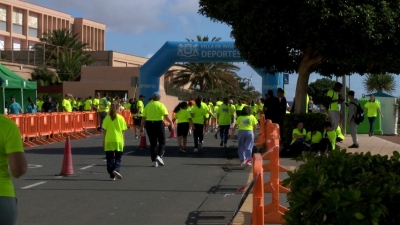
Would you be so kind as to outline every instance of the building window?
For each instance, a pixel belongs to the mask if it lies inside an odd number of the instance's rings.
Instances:
[[[23,29],[22,25],[23,21],[23,14],[22,9],[14,9],[13,12],[12,20],[13,26],[13,33],[19,34],[23,34]]]
[[[2,5],[0,5],[0,30],[7,31],[6,19],[7,17],[7,10],[6,6]]]
[[[38,14],[31,12],[29,13],[28,26],[28,35],[31,37],[38,37]]]

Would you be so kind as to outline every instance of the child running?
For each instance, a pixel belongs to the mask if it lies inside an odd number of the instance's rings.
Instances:
[[[193,123],[192,119],[191,114],[188,110],[188,103],[186,102],[181,102],[175,107],[174,112],[174,117],[172,121],[174,124],[176,120],[178,120],[177,129],[177,134],[178,138],[177,139],[179,147],[179,153],[185,153],[186,151],[187,137],[188,136],[189,128],[193,128]]]
[[[248,166],[252,165],[251,163],[251,159],[254,142],[254,134],[256,127],[258,123],[256,118],[252,115],[252,111],[250,107],[246,106],[241,109],[241,114],[236,120],[235,126],[233,128],[231,138],[233,138],[236,127],[240,128],[239,129],[238,136],[238,152],[242,167],[243,166]]]

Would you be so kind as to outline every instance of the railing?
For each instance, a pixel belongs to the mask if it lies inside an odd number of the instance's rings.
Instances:
[[[70,54],[72,53],[72,48],[67,48],[60,46],[56,46],[43,43],[36,44],[36,48],[32,47],[28,48],[4,48],[0,50],[0,61],[2,61],[20,64],[36,66],[41,66],[46,65],[49,61],[53,59],[58,60],[58,56],[61,52],[66,51]]]
[[[29,114],[9,115],[8,117],[15,122],[19,129],[21,134],[21,138],[25,147],[30,147],[63,141],[67,136],[73,139],[80,139],[85,138],[93,134],[99,134],[98,130],[100,119],[99,114],[95,111],[86,111],[84,112],[58,113],[43,113]],[[127,125],[133,125],[132,117],[129,110],[125,110],[120,112],[120,113],[124,118]]]

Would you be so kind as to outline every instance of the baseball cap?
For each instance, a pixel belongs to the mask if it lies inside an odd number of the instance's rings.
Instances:
[[[159,99],[161,96],[162,95],[158,92],[154,92],[152,96],[152,98],[154,98]]]

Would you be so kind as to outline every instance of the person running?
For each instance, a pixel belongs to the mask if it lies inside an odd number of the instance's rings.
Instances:
[[[252,114],[252,110],[249,106],[244,106],[241,111],[241,115],[237,117],[235,125],[232,130],[231,138],[232,138],[237,126],[239,130],[238,135],[238,152],[242,167],[243,166],[248,166],[252,165],[251,163],[252,153],[254,142],[254,134],[256,127],[258,123],[256,118]]]
[[[177,136],[178,136],[177,140],[179,147],[179,153],[185,153],[186,151],[187,137],[188,136],[189,128],[193,128],[193,123],[192,119],[191,114],[188,110],[188,103],[186,102],[180,102],[175,108],[173,112],[174,112],[174,117],[172,121],[174,124],[176,120],[178,120],[177,129]]]
[[[136,105],[132,104],[131,106],[136,106],[136,113],[134,113],[134,124],[135,128],[134,134],[135,132],[135,137],[136,139],[139,138],[138,133],[137,133],[139,130],[143,114],[144,109],[144,105],[143,101],[145,97],[144,95],[140,95],[139,98],[139,99],[136,103]]]
[[[110,112],[105,118],[103,122],[104,144],[103,144],[106,155],[107,167],[107,171],[109,174],[111,180],[115,180],[115,176],[118,179],[122,179],[120,172],[121,159],[124,146],[124,132],[127,128],[125,120],[122,116],[118,114],[118,103],[116,102],[111,103]]]
[[[168,111],[165,105],[160,102],[161,95],[158,91],[152,94],[152,100],[145,106],[140,128],[140,132],[143,133],[144,131],[144,127],[146,127],[147,134],[149,138],[152,164],[153,167],[158,167],[158,165],[164,166],[165,165],[162,157],[164,153],[166,140],[165,135],[165,129],[164,118],[170,124],[172,129],[174,129],[173,124],[168,115]],[[158,143],[158,149],[157,146],[157,141]]]
[[[193,139],[194,137],[194,152],[197,152],[202,149],[202,145],[204,136],[203,133],[204,123],[206,118],[207,110],[203,107],[201,103],[201,99],[197,98],[195,102],[195,104],[192,108],[191,112],[192,114],[192,118],[194,126]]]
[[[219,125],[220,135],[221,140],[220,145],[221,147],[224,146],[224,148],[227,148],[227,142],[231,123],[231,119],[234,114],[234,113],[233,109],[229,106],[228,98],[224,98],[223,100],[223,104],[219,106],[217,113],[217,120]]]
[[[374,95],[370,95],[370,100],[364,105],[365,109],[366,112],[367,110],[367,115],[370,127],[369,130],[369,136],[373,136],[374,134],[374,123],[377,117],[378,111],[382,119],[383,117],[383,115],[380,108],[380,103],[376,101]]]
[[[1,126],[0,133],[0,224],[5,225],[12,225],[16,224],[17,216],[17,200],[15,196],[13,183],[10,175],[15,178],[18,178],[25,174],[27,170],[27,161],[25,157],[23,145],[20,132],[15,123],[11,120],[0,114],[0,122]]]

